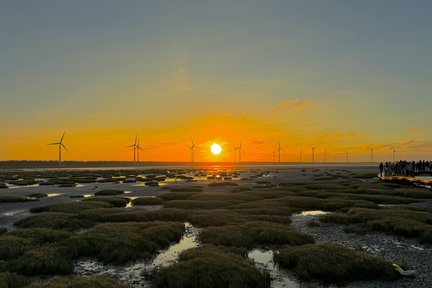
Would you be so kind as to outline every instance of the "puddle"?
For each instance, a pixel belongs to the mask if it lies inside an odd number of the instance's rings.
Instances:
[[[88,198],[93,197],[93,194],[83,194],[84,198]]]
[[[62,194],[58,193],[50,193],[46,195],[48,196],[46,197],[56,197]]]
[[[9,189],[13,189],[26,188],[37,187],[41,186],[39,184],[27,185],[15,185],[6,183],[6,185],[7,185]]]
[[[137,198],[139,197],[126,197],[129,198],[129,201],[125,207],[126,208],[132,208],[133,206],[132,201]]]
[[[86,259],[76,262],[74,269],[75,273],[85,275],[106,275],[116,278],[121,282],[129,285],[134,288],[151,288],[151,283],[146,278],[146,274],[158,267],[163,267],[168,266],[176,262],[180,253],[188,249],[194,248],[198,246],[198,239],[199,229],[186,222],[185,225],[185,233],[179,242],[172,245],[165,250],[161,251],[156,257],[149,261],[139,261],[123,266],[105,265],[100,262],[90,259]]]
[[[255,265],[260,269],[265,270],[270,273],[271,281],[270,288],[297,288],[301,285],[296,281],[294,277],[289,274],[285,270],[280,270],[278,266],[274,260],[274,251],[270,250],[255,249],[248,252],[248,258],[253,261]]]
[[[321,210],[313,210],[309,211],[303,211],[298,215],[305,216],[311,216],[324,215],[329,213],[330,212],[326,212]]]
[[[26,212],[28,210],[15,210],[7,212],[6,212],[1,215],[8,216],[12,216],[22,213]]]

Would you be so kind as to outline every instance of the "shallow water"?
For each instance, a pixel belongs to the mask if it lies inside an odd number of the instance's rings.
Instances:
[[[310,211],[303,211],[298,215],[305,216],[315,216],[328,214],[330,212],[326,212],[321,210],[312,210]]]
[[[285,271],[280,269],[274,260],[274,250],[253,249],[248,254],[248,258],[253,261],[255,265],[260,269],[268,271],[270,275],[271,279],[271,288],[297,288],[301,286],[296,279]]]
[[[168,266],[178,261],[179,254],[184,251],[198,246],[198,239],[199,229],[187,222],[185,224],[185,233],[179,242],[172,245],[165,250],[161,251],[156,257],[149,261],[138,261],[124,266],[104,265],[103,263],[89,259],[84,259],[75,263],[74,271],[78,274],[87,275],[107,275],[116,278],[123,283],[125,283],[135,288],[147,288],[151,287],[150,281],[146,278],[149,272],[156,268]]]

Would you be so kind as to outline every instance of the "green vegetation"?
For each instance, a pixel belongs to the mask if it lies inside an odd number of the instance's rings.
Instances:
[[[208,184],[209,187],[219,187],[234,186],[238,186],[239,184],[232,182],[213,182]]]
[[[204,287],[221,288],[262,288],[269,287],[269,277],[258,269],[252,264],[245,260],[240,256],[215,247],[206,245],[201,247],[188,250],[180,254],[180,262],[159,270],[154,274],[154,281],[157,287],[172,288],[200,288]]]
[[[141,197],[139,198],[133,199],[132,202],[133,205],[161,205],[163,204],[163,200],[161,198],[157,197]]]
[[[21,202],[38,201],[38,199],[32,198],[26,197],[28,196],[12,195],[3,195],[1,196],[0,197],[0,203],[6,203]]]
[[[17,226],[21,228],[39,228],[62,229],[66,229],[70,231],[77,230],[81,228],[87,228],[92,226],[92,223],[88,220],[81,218],[74,214],[69,213],[55,212],[43,212],[37,214],[31,215],[14,223]]]
[[[127,286],[119,284],[116,280],[105,276],[78,276],[60,277],[56,276],[45,282],[36,282],[29,286],[29,288],[126,288]]]
[[[286,246],[282,248],[277,256],[277,261],[283,268],[292,269],[297,276],[303,280],[319,280],[328,283],[341,283],[349,281],[381,279],[384,280],[394,280],[401,276],[393,269],[390,262],[385,260],[354,251],[339,245],[324,243],[326,244],[295,246]]]
[[[202,192],[203,190],[204,189],[200,186],[167,186],[166,190],[167,189],[168,189],[172,192]]]
[[[34,213],[49,212],[50,212],[72,213],[76,214],[83,211],[92,209],[103,208],[110,208],[113,206],[108,203],[92,201],[93,202],[80,202],[62,203],[44,206],[35,207],[30,209],[30,212]]]
[[[204,229],[200,234],[200,240],[204,243],[216,245],[231,246],[251,248],[267,245],[301,245],[315,242],[311,236],[293,230],[288,226],[274,223],[262,222],[245,222],[235,225],[227,225],[219,227],[209,227]]]
[[[157,251],[168,246],[175,241],[179,241],[184,231],[184,225],[180,223],[164,222],[149,222],[145,223],[128,222],[124,223],[108,223],[97,226],[80,235],[75,236],[69,239],[65,242],[66,250],[72,257],[87,256],[93,256],[105,263],[122,264],[140,258],[149,258],[154,255]]]
[[[194,192],[173,192],[169,193],[166,193],[159,196],[157,196],[165,201],[180,200],[184,200],[190,197],[196,193]]]
[[[8,272],[0,272],[0,288],[20,288],[25,286],[29,284],[30,280],[23,276]]]
[[[86,198],[81,201],[86,202],[103,202],[111,204],[114,207],[124,207],[130,202],[129,198],[113,197],[106,196],[102,197],[96,197]]]
[[[22,239],[27,239],[32,245],[37,244],[43,244],[59,242],[68,238],[72,235],[70,232],[62,230],[56,230],[44,228],[28,228],[24,229],[17,229],[9,234],[18,237]]]
[[[124,191],[115,189],[109,189],[105,190],[101,190],[94,193],[95,196],[112,196],[124,194]]]
[[[34,194],[30,194],[26,195],[26,197],[35,198],[41,198],[48,197],[48,195],[44,193],[32,193]]]

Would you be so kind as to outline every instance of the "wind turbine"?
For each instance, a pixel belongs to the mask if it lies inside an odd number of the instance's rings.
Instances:
[[[300,162],[303,162],[303,153],[302,148],[301,146],[300,157]]]
[[[374,161],[374,150],[376,150],[372,147],[370,148],[371,156],[371,163],[375,162]]]
[[[316,146],[312,145],[311,147],[312,151],[312,163],[315,163],[315,152]]]
[[[327,160],[327,149],[325,149],[324,154],[324,162],[328,161]]]
[[[144,152],[144,148],[143,150],[142,147],[140,145],[140,140],[138,137],[138,141],[136,147],[137,162],[139,163],[140,161],[139,153],[140,151]]]
[[[282,151],[285,151],[281,148],[280,141],[278,144],[278,147],[276,151],[278,152],[278,161],[280,164],[281,160],[280,153]]]
[[[136,164],[137,146],[138,148],[137,143],[138,137],[136,136],[134,143],[131,145],[127,146],[127,148],[133,148],[133,161],[134,165]]]
[[[59,148],[58,155],[58,159],[59,167],[61,167],[62,159],[62,148],[69,152],[65,145],[64,146],[63,141],[65,134],[65,132],[64,132],[59,142],[57,142],[46,144],[49,145],[58,145],[58,150]]]
[[[347,150],[346,153],[346,161],[348,164],[349,158],[349,150]]]
[[[273,154],[273,160],[274,164],[276,161],[275,157],[277,149],[275,148],[274,147]]]
[[[396,158],[395,157],[396,150],[395,152],[395,148],[396,147],[392,146],[393,160],[394,163]]]
[[[191,138],[191,146],[189,146],[190,151],[191,155],[191,161],[193,164],[194,160],[194,153],[196,146],[194,142],[193,138]]]
[[[235,147],[235,150],[238,150],[238,155],[239,163],[243,161],[241,160],[242,148],[242,140],[240,144],[238,147]]]

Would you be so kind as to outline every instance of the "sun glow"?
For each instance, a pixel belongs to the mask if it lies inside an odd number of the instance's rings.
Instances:
[[[216,143],[213,143],[211,146],[211,152],[215,155],[217,155],[221,153],[222,151],[222,149],[220,145]]]

